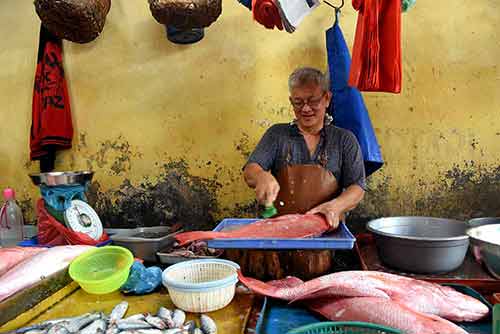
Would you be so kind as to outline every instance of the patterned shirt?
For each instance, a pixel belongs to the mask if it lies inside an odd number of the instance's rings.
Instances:
[[[348,130],[329,124],[324,126],[320,133],[320,140],[313,155],[311,156],[304,138],[300,132],[298,126],[294,123],[286,124],[275,124],[267,130],[246,163],[257,163],[265,170],[276,176],[279,170],[287,165],[287,157],[290,164],[321,164],[326,161],[326,167],[336,178],[341,188],[346,188],[355,183],[366,191],[366,185],[364,165],[361,148],[354,134]]]

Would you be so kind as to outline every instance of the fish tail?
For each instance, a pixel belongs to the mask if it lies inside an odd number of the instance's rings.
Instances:
[[[251,290],[262,295],[269,296],[267,297],[281,298],[280,294],[278,293],[280,289],[274,286],[258,280],[253,278],[246,277],[238,270],[238,277],[241,283]]]
[[[200,240],[208,240],[216,238],[221,238],[225,237],[225,233],[212,231],[192,231],[190,232],[186,232],[175,235],[175,239],[179,244],[179,246],[183,246],[190,243]]]

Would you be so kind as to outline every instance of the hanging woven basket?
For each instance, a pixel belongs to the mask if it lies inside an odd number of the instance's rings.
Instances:
[[[149,0],[150,9],[155,20],[162,24],[174,27],[178,29],[183,29],[202,28],[210,26],[222,13],[222,0]]]
[[[87,43],[92,41],[97,38],[102,31],[105,23],[106,15],[108,14],[111,4],[111,0],[35,0],[34,3],[36,11],[44,26],[52,33],[60,38],[79,43]]]

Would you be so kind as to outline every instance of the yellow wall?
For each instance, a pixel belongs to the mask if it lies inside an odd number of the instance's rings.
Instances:
[[[168,191],[175,188],[187,204],[193,203],[196,212],[209,211],[217,218],[227,215],[248,214],[253,196],[241,180],[240,168],[265,129],[274,122],[286,122],[292,118],[287,98],[287,78],[290,71],[301,65],[326,66],[324,32],[332,23],[332,10],[324,4],[307,18],[294,34],[267,30],[251,19],[251,13],[235,0],[224,0],[222,17],[208,29],[202,42],[188,46],[173,45],[166,38],[164,28],[151,17],[146,1],[114,0],[103,33],[96,41],[83,45],[64,42],[64,64],[69,85],[75,132],[73,149],[58,155],[56,166],[59,170],[91,168],[95,173],[91,197],[109,225],[109,217],[116,215],[115,225],[131,208],[134,201],[147,203],[168,217],[183,217],[168,205]],[[370,179],[370,190],[357,213],[358,217],[417,214],[463,217],[499,214],[500,148],[500,12],[491,1],[481,0],[471,2],[418,0],[416,6],[403,16],[403,90],[401,95],[369,93],[364,95],[387,164]],[[0,32],[2,37],[0,80],[0,187],[13,186],[18,192],[29,220],[33,219],[32,206],[39,190],[29,182],[27,173],[38,170],[38,163],[29,162],[29,133],[32,91],[40,24],[31,0],[1,0],[0,5]],[[352,43],[357,15],[347,0],[341,20],[347,43]]]

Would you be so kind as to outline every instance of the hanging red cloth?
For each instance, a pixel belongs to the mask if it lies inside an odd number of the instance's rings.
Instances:
[[[40,37],[36,71],[32,104],[32,120],[30,140],[30,160],[40,160],[49,155],[55,150],[71,148],[71,144],[73,132],[71,113],[68,92],[64,73],[62,57],[62,41],[53,35],[41,24],[40,31]]]
[[[275,25],[279,30],[283,30],[283,26],[280,14],[274,0],[252,0],[252,12],[254,20],[265,26],[268,29],[274,29]]]
[[[401,59],[401,0],[353,0],[353,6],[358,12],[358,17],[352,55],[352,61],[348,84],[362,91],[373,91],[397,93],[401,91],[402,72]]]

